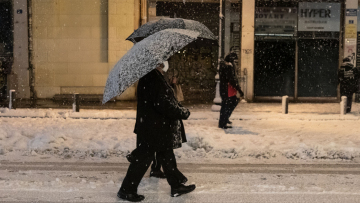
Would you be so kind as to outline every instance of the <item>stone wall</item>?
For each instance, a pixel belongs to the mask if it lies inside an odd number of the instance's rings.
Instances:
[[[125,40],[135,29],[134,24],[134,19],[135,19],[134,15],[135,11],[134,4],[134,0],[109,0],[109,59],[109,65],[110,71],[113,66],[127,51],[131,49],[133,43]],[[126,90],[118,99],[125,100],[135,100],[136,98],[135,94],[136,90],[136,86],[134,85]]]
[[[125,42],[125,38],[133,31],[134,25],[134,0],[32,0],[33,16],[33,30],[34,58],[33,62],[35,69],[35,88],[38,98],[50,98],[57,94],[70,94],[74,93],[87,94],[102,94],[106,81],[109,72],[117,60],[121,58],[132,45],[130,42]],[[131,98],[135,93],[129,93]]]

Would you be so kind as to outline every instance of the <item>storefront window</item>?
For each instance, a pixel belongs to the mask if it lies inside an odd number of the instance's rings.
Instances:
[[[12,46],[13,42],[12,35],[12,14],[11,9],[12,11],[12,6],[11,1],[0,1],[0,54],[4,54],[8,52],[12,52]]]
[[[297,6],[293,3],[286,2],[280,3],[269,2],[267,3],[259,1],[258,0],[255,12],[255,61],[254,74],[255,96],[284,96],[282,95],[294,96],[295,72],[295,38],[297,34]]]
[[[296,97],[337,97],[337,72],[339,61],[339,43],[341,3],[337,2],[307,2],[271,2],[257,1],[256,5],[255,26],[255,43],[254,92],[255,96],[282,96],[286,95]]]
[[[0,100],[5,98],[6,97],[7,87],[7,74],[9,74],[11,70],[12,64],[13,41],[12,14],[12,4],[10,0],[5,0],[7,1],[0,1]]]

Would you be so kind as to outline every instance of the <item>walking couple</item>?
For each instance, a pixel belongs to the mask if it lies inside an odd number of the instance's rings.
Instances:
[[[128,170],[117,196],[122,199],[134,202],[139,202],[146,198],[142,195],[137,194],[137,189],[140,182],[153,160],[154,162],[152,169],[151,176],[162,178],[166,177],[167,181],[171,188],[171,196],[174,197],[191,192],[196,188],[195,184],[186,186],[187,178],[181,173],[177,167],[176,159],[173,150],[181,147],[186,140],[184,126],[182,120],[187,119],[190,115],[189,110],[181,105],[175,96],[174,91],[164,77],[164,73],[169,68],[162,63],[139,80],[137,91],[138,99],[136,121],[134,133],[137,133],[137,148],[130,153],[127,158],[130,163]],[[220,115],[219,128],[228,128],[229,118],[239,101],[236,95],[236,91],[243,95],[235,75],[234,62],[237,58],[236,53],[232,52],[225,58],[225,63],[221,64],[220,69],[220,73],[222,104]],[[159,165],[164,169],[165,176],[162,175]]]
[[[173,90],[164,77],[164,72],[166,72],[168,67],[163,64],[158,64],[157,68],[153,70],[139,80],[137,91],[138,100],[137,107],[136,123],[134,132],[137,134],[137,148],[126,157],[130,163],[128,170],[117,196],[122,199],[134,202],[139,202],[146,198],[142,195],[137,194],[137,189],[140,182],[153,160],[163,168],[167,181],[171,188],[171,196],[174,197],[191,192],[195,189],[195,185],[190,185],[186,186],[187,178],[178,170],[176,160],[173,149],[180,148],[186,140],[184,126],[182,120],[187,119],[190,115],[189,110],[181,105],[176,98]],[[162,178],[160,168],[153,165],[151,176]],[[154,171],[155,167],[158,170]]]

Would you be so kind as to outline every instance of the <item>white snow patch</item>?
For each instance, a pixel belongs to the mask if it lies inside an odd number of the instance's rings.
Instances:
[[[281,114],[281,104],[269,104],[262,106],[249,103],[240,104],[231,117],[233,128],[225,130],[217,128],[219,113],[210,111],[210,108],[190,108],[192,113],[189,119],[184,122],[188,142],[181,148],[175,150],[175,154],[180,162],[196,162],[217,163],[225,161],[230,163],[257,160],[268,161],[281,160],[355,160],[360,158],[360,130],[358,126],[359,119],[358,115],[359,104],[355,103],[353,108],[355,113],[343,116],[337,115],[338,108],[337,104],[307,104],[288,107],[292,113],[288,115]],[[125,156],[136,147],[136,136],[133,132],[136,114],[136,110],[83,110],[77,113],[62,109],[23,109],[9,110],[2,107],[0,117],[0,159],[9,159],[17,154],[34,157],[50,157],[70,159],[104,159],[109,160],[120,157],[122,161],[126,161]]]

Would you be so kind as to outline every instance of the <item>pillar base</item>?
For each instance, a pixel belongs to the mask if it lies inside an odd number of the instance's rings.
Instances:
[[[221,106],[222,105],[213,104],[211,108],[212,111],[215,112],[220,112]]]

